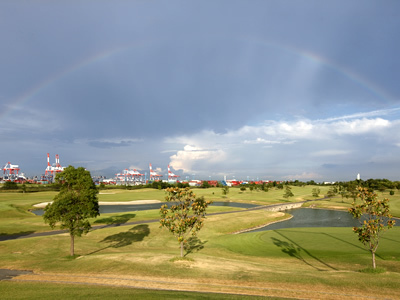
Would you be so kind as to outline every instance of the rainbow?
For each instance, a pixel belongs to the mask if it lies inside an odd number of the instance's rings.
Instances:
[[[231,38],[233,40],[261,45],[265,47],[276,49],[305,59],[311,63],[315,63],[327,67],[345,77],[382,100],[390,101],[394,98],[377,85],[371,82],[347,68],[312,52],[290,46],[280,43],[258,38],[253,38],[245,36],[241,37],[236,36]],[[119,54],[132,48],[140,46],[148,43],[151,41],[142,41],[141,43],[118,46],[94,54],[81,60],[50,76],[28,90],[15,99],[9,101],[10,104],[0,113],[0,119],[4,118],[14,110],[23,105],[38,94],[66,76],[78,71],[83,68],[93,64],[101,62],[111,57]]]
[[[377,85],[358,74],[354,72],[342,65],[319,55],[315,53],[284,44],[257,38],[252,38],[245,36],[240,38],[245,41],[249,41],[256,44],[262,45],[282,51],[308,60],[308,61],[322,65],[339,74],[343,76],[374,95],[382,100],[389,101],[394,100],[393,97]]]
[[[102,51],[94,54],[79,61],[54,74],[43,80],[36,85],[26,91],[18,97],[14,99],[9,101],[11,104],[7,105],[5,109],[0,113],[0,119],[4,118],[14,110],[22,106],[41,92],[45,90],[55,83],[60,80],[66,76],[78,71],[83,68],[106,60],[131,48],[141,46],[146,42],[142,42],[142,43],[134,45],[124,45],[118,46],[108,49]]]

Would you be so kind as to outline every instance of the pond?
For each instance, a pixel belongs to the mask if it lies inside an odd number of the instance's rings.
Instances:
[[[251,232],[273,230],[287,228],[312,227],[350,227],[359,226],[359,222],[355,219],[346,211],[340,211],[323,209],[301,208],[293,209],[287,210],[284,212],[290,214],[294,217],[288,220],[276,223],[257,229],[250,231]]]
[[[165,203],[159,203],[144,204],[130,205],[100,205],[100,214],[125,212],[138,211],[157,209],[160,209],[161,205]],[[251,208],[259,206],[259,205],[250,204],[246,203],[228,202],[213,202],[212,206],[222,206],[242,208]],[[44,210],[35,210],[31,211],[36,215],[40,216],[44,214]],[[171,203],[166,203],[167,204],[173,204]]]

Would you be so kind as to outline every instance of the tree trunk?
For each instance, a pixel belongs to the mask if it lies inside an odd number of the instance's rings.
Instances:
[[[372,264],[374,270],[376,268],[375,253],[374,251],[371,251],[372,255]]]
[[[185,256],[183,254],[183,247],[184,249],[183,244],[183,240],[180,244],[181,252],[181,257]]]
[[[74,235],[70,234],[71,241],[70,246],[70,255],[73,256],[74,256]]]

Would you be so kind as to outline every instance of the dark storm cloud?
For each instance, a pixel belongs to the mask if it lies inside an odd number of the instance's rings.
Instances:
[[[254,174],[280,177],[291,176],[309,177],[346,176],[357,168],[368,170],[368,162],[374,161],[374,170],[382,170],[389,165],[397,166],[400,143],[397,137],[400,88],[398,84],[400,40],[395,38],[400,24],[398,13],[400,6],[397,1],[388,1],[384,4],[374,1],[104,1],[71,3],[66,1],[6,1],[0,2],[0,31],[2,38],[0,50],[0,134],[3,142],[0,157],[3,161],[14,160],[29,172],[41,172],[43,165],[37,158],[48,152],[58,152],[65,157],[65,163],[82,162],[93,170],[108,170],[123,169],[133,165],[146,169],[150,161],[164,169],[168,163],[175,163],[174,170],[208,174]],[[359,131],[345,130],[345,126],[352,126]],[[338,168],[323,168],[336,163]],[[391,176],[395,176],[395,170],[388,170]],[[314,132],[314,138],[310,138],[308,131]],[[332,137],[327,142],[323,135]]]

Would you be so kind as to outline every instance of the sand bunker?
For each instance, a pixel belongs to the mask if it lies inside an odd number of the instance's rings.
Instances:
[[[116,202],[99,202],[100,205],[131,205],[148,204],[159,203],[162,201],[158,200],[134,200],[134,201]]]

